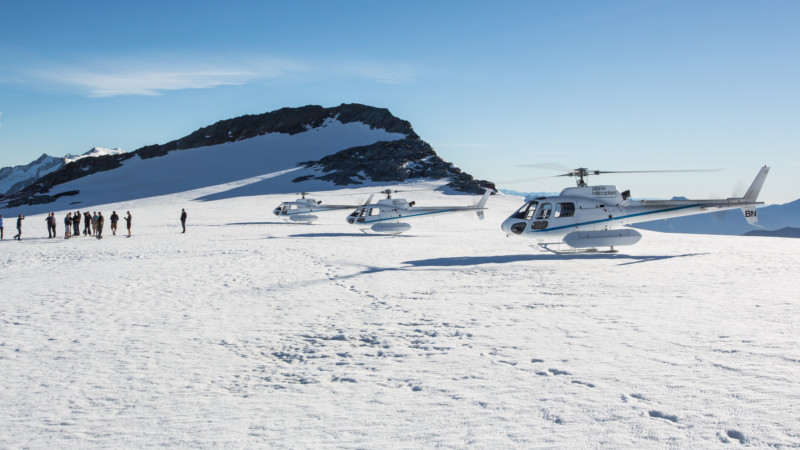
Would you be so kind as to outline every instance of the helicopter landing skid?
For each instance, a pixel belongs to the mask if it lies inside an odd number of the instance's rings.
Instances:
[[[554,249],[549,246],[554,245],[560,247],[565,244],[561,243],[541,243],[531,247],[533,247],[555,254],[571,254],[594,253],[619,253],[612,245],[609,250],[601,251],[596,248],[585,248],[579,249],[567,246],[569,250]]]
[[[396,236],[401,234],[403,232],[397,231],[399,232],[383,233],[377,233],[369,228],[360,228],[359,231],[360,231],[364,234],[369,235],[375,235],[379,234],[390,235]]]

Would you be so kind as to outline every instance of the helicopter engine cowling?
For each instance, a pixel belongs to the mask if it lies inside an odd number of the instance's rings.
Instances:
[[[315,221],[318,220],[318,216],[309,214],[296,214],[288,217],[290,220],[296,222],[306,222],[310,223]]]
[[[613,229],[611,230],[587,231],[578,231],[567,234],[563,240],[566,244],[574,248],[609,247],[629,245],[635,244],[641,239],[642,235],[634,229]]]

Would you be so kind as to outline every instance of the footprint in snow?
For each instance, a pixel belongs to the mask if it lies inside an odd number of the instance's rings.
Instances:
[[[728,430],[726,433],[729,438],[733,439],[738,440],[740,444],[744,444],[746,443],[746,439],[743,433],[737,430]]]
[[[668,420],[672,422],[677,423],[678,421],[678,417],[674,415],[665,414],[665,413],[655,410],[651,410],[650,412],[649,410],[649,416],[655,418],[659,418]]]

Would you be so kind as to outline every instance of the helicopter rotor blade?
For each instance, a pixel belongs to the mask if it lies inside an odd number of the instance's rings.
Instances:
[[[696,172],[714,172],[722,170],[720,169],[680,169],[676,170],[645,170],[623,171],[601,171],[599,170],[589,171],[588,175],[597,175],[611,173],[679,173],[683,172],[687,173]]]

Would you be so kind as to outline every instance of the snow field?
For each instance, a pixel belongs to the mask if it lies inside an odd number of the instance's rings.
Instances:
[[[795,408],[800,403],[797,282],[800,242],[786,239],[675,235],[645,232],[641,242],[616,254],[557,255],[535,251],[528,240],[505,237],[499,223],[522,203],[518,197],[492,196],[484,222],[469,213],[417,220],[408,234],[393,236],[366,234],[345,223],[346,212],[322,213],[314,226],[279,222],[270,210],[294,195],[271,195],[196,202],[216,190],[206,189],[89,208],[133,214],[133,237],[112,236],[107,224],[104,238],[47,239],[43,215],[27,217],[22,242],[0,241],[2,300],[0,314],[0,447],[270,446],[275,447],[639,447],[800,446],[800,427]],[[470,204],[478,198],[416,191],[406,196],[420,205]],[[317,194],[326,203],[339,203],[343,193],[361,202],[374,188]],[[180,235],[180,208],[188,211],[188,232]]]

